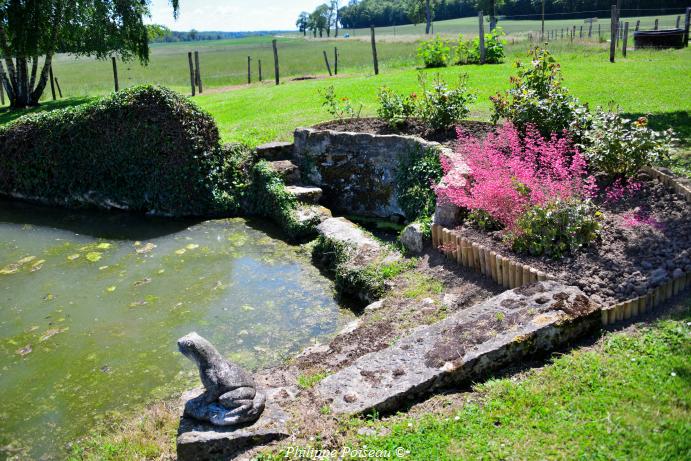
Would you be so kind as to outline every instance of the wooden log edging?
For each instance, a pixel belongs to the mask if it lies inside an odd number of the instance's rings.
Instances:
[[[439,249],[448,257],[460,265],[474,270],[490,278],[507,289],[513,289],[533,282],[549,280],[557,280],[554,276],[503,256],[488,248],[437,224],[432,224],[432,239],[434,247]]]
[[[683,184],[677,181],[675,177],[659,170],[653,167],[645,167],[641,170],[648,174],[676,192],[684,197],[687,201],[691,201],[691,186]]]
[[[459,265],[472,269],[490,278],[500,285],[507,289],[513,289],[536,281],[557,280],[554,276],[503,256],[490,249],[437,224],[432,224],[432,240],[433,246]],[[601,307],[601,322],[604,327],[648,312],[679,293],[691,287],[691,272],[648,291],[645,295],[614,304]]]

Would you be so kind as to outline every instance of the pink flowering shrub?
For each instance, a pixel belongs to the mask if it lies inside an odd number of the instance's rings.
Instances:
[[[567,201],[589,197],[595,191],[594,178],[586,178],[586,162],[568,137],[543,138],[534,127],[528,126],[523,137],[512,124],[506,123],[494,134],[490,134],[484,141],[459,133],[460,146],[457,152],[449,158],[442,159],[444,174],[442,181],[435,189],[439,200],[447,201],[474,212],[485,213],[505,228],[514,231],[518,220],[528,209],[557,201]]]

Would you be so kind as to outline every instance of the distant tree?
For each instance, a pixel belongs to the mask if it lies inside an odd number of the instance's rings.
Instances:
[[[335,31],[334,36],[338,38],[339,28],[339,1],[337,0],[331,0],[331,8],[333,9],[335,17],[334,18],[333,23]]]
[[[148,39],[150,43],[151,42],[158,41],[162,41],[167,37],[172,35],[171,30],[165,26],[156,24],[146,25]]]
[[[143,18],[150,15],[150,0],[0,0],[0,82],[4,87],[10,100],[10,106],[14,109],[36,106],[46,86],[54,54],[58,52],[68,52],[77,55],[91,55],[102,60],[117,53],[124,61],[137,56],[142,63],[147,63],[149,56],[149,29],[145,26]],[[173,8],[173,15],[177,16],[180,0],[169,0]],[[44,56],[42,68],[39,72],[39,60]]]
[[[188,34],[189,38],[191,41],[195,41],[199,39],[199,32],[195,29],[191,29]]]
[[[504,5],[505,1],[503,0],[475,0],[475,4],[477,9],[483,11],[484,14],[489,17],[490,27],[490,31],[494,30],[496,26],[497,22],[496,14],[498,8],[500,8]],[[538,3],[542,2],[535,2]]]
[[[300,32],[302,32],[304,36],[306,36],[309,24],[309,17],[310,17],[309,13],[302,11],[304,12],[301,12],[296,22],[296,26]]]
[[[327,37],[330,37],[330,30],[332,19],[334,13],[330,5],[325,3],[325,4],[320,5],[316,8],[315,12],[317,15],[318,26],[320,34],[320,37],[322,37],[322,31],[326,30]]]
[[[431,32],[432,20],[434,16],[434,10],[436,7],[438,2],[435,0],[408,0],[406,6],[406,10],[411,21],[415,24],[425,21],[426,26],[425,34],[429,34]]]

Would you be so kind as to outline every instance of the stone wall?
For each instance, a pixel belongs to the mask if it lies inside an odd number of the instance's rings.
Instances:
[[[446,150],[440,144],[426,141],[415,136],[385,135],[299,128],[295,132],[293,160],[301,167],[304,181],[322,188],[324,192],[323,203],[337,213],[386,218],[406,215],[397,202],[395,178],[397,169],[402,157],[420,149],[437,149],[442,153]]]

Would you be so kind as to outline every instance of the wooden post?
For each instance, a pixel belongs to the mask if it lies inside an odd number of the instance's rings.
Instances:
[[[611,32],[610,51],[610,55],[609,59],[611,63],[615,62],[616,41],[617,27],[617,9],[616,5],[612,5],[611,12]]]
[[[562,27],[561,32],[561,38],[563,41],[564,35],[564,30]]]
[[[656,32],[659,28],[659,19],[656,18],[654,22],[654,30],[656,30]]]
[[[684,42],[684,46],[688,48],[689,37],[689,33],[691,21],[691,7],[687,7],[685,17],[685,23]]]
[[[680,27],[680,21],[681,17],[678,15],[676,18],[676,26],[675,26],[678,30]]]
[[[592,38],[592,21],[589,26],[588,33],[588,38]]]
[[[199,94],[202,94],[203,90],[201,75],[200,68],[199,54],[198,51],[194,51],[195,63],[195,76],[198,87]]]
[[[483,12],[479,11],[478,15],[479,21],[479,36],[480,58],[480,64],[484,64],[486,56],[485,55],[484,31],[484,23]]]
[[[116,59],[115,57],[112,57],[112,66],[113,70],[114,84],[115,92],[119,91],[119,86],[118,75]]]
[[[598,42],[601,38],[601,26],[602,25],[598,24]]]
[[[576,26],[574,25],[572,29],[572,42],[575,38],[576,30]]]
[[[251,84],[251,58],[249,55],[247,58],[247,81],[248,85]]]
[[[3,105],[3,107],[5,103],[4,86],[4,74],[0,74],[0,105]]]
[[[196,92],[195,77],[194,65],[193,63],[192,52],[188,52],[188,59],[190,76],[191,92],[191,96],[195,96]]]
[[[338,50],[336,46],[334,49],[334,75],[338,75]]]
[[[581,24],[579,31],[579,38],[583,39],[583,27]]]
[[[629,22],[627,20],[624,25],[624,31],[623,42],[622,51],[623,57],[626,57],[627,53],[627,43],[629,26]]]
[[[272,43],[274,58],[275,76],[275,80],[276,86],[280,84],[279,60],[278,55],[277,45],[277,41],[275,38],[273,41],[272,39]]]
[[[259,82],[262,82],[263,78],[262,73],[262,66],[261,59],[259,59],[258,62],[258,72]]]
[[[374,26],[370,26],[371,34],[371,41],[373,60],[374,69],[375,75],[379,75],[379,69],[376,44],[375,30]]]
[[[635,31],[639,31],[640,25],[640,20],[637,20],[636,22]]]
[[[49,74],[51,89],[52,97],[55,102],[56,99],[56,94],[54,78],[52,66],[52,62],[51,65],[49,69]]]
[[[323,50],[323,55],[329,76],[333,76],[327,54],[325,50]]]
[[[58,93],[60,98],[63,98],[63,93],[62,93],[60,85],[57,76],[55,79],[55,83],[57,87]]]

